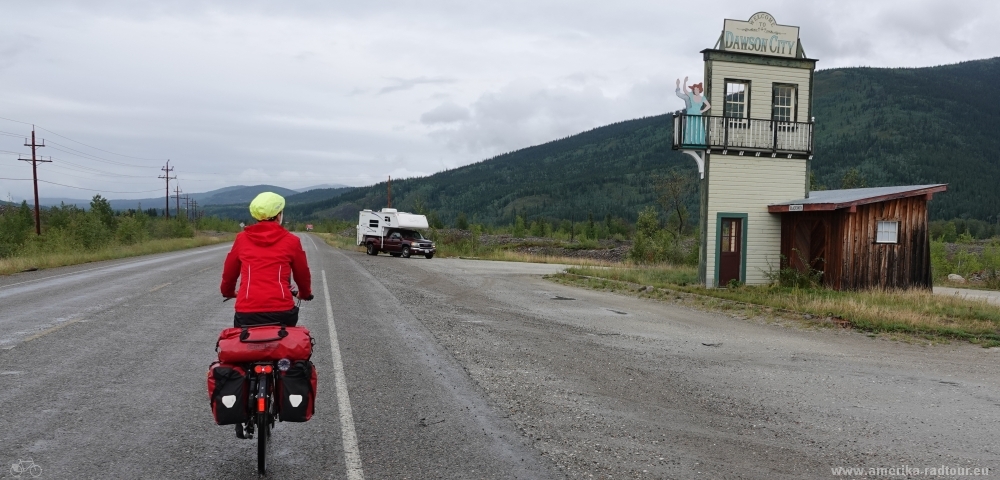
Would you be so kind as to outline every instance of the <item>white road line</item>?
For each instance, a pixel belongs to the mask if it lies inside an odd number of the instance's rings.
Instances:
[[[151,260],[147,258],[143,258],[128,262],[119,263],[114,265],[97,267],[63,274],[59,274],[5,285],[0,285],[0,289],[57,278],[68,276],[76,275],[97,270],[122,269],[137,264],[159,263],[170,260],[189,252],[184,252],[181,254],[164,256],[160,258]],[[222,248],[227,246],[216,247],[198,252],[194,254],[208,253]]]
[[[364,480],[362,465],[348,392],[344,370],[341,358],[327,279],[326,272],[322,269],[322,275],[325,297],[325,302],[334,368],[335,380],[346,468],[348,480]]]

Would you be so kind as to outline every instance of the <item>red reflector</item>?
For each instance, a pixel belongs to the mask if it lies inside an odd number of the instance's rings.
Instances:
[[[258,412],[264,412],[265,410],[265,399],[263,398],[258,398]]]
[[[254,369],[255,373],[264,373],[268,374],[272,372],[273,370],[272,366],[268,365],[257,365]]]

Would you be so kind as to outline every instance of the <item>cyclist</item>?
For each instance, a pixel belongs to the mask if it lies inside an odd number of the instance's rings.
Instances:
[[[234,244],[225,261],[221,285],[221,294],[226,298],[236,298],[234,321],[235,327],[272,323],[279,323],[289,326],[295,326],[298,320],[298,310],[291,292],[291,276],[298,287],[298,299],[312,300],[311,277],[306,257],[299,238],[281,226],[285,201],[283,197],[269,191],[258,195],[250,204],[250,213],[259,223],[245,227],[236,237]],[[237,294],[236,283],[239,277],[241,286]]]

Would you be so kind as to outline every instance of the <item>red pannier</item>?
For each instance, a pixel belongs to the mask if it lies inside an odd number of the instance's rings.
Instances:
[[[207,386],[213,416],[217,424],[222,425],[236,424],[246,422],[249,417],[249,387],[245,371],[241,366],[215,362],[210,367],[208,371]]]
[[[285,371],[278,371],[277,389],[278,417],[281,422],[306,422],[313,416],[317,384],[317,375],[313,363],[309,361],[296,361]]]
[[[292,327],[273,325],[262,325],[245,327],[227,328],[220,333],[216,348],[220,362],[236,364],[287,359],[293,362],[300,360],[308,360],[311,356],[312,347],[314,342],[308,329],[300,326]]]

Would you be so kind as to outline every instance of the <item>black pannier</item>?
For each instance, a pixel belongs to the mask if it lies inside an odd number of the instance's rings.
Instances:
[[[316,395],[317,377],[313,362],[306,360],[300,360],[292,363],[288,370],[283,372],[279,370],[278,381],[278,394],[279,420],[285,422],[306,422],[313,416]]]
[[[212,412],[216,423],[220,425],[228,425],[246,422],[249,417],[249,384],[244,368],[236,365],[215,362],[210,367],[208,373],[208,391],[210,399]]]

